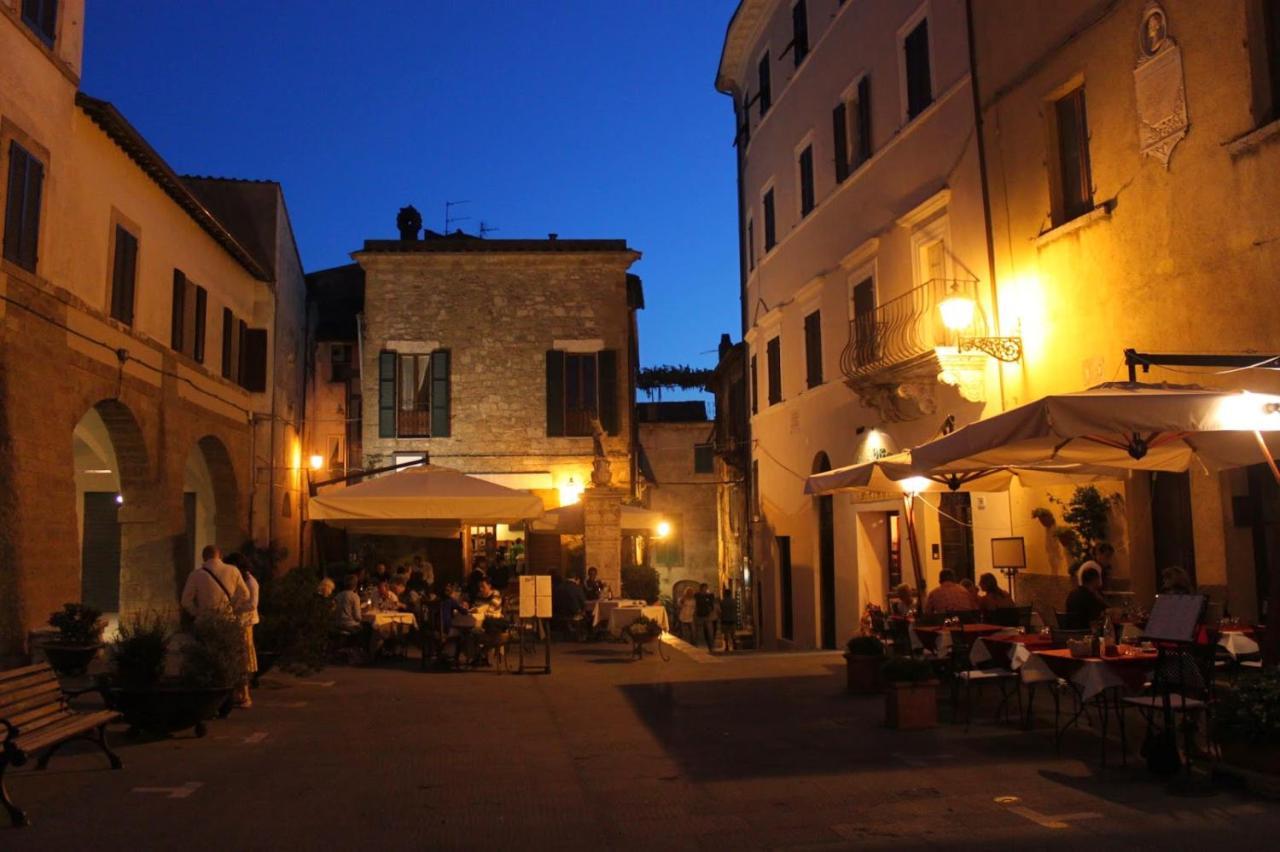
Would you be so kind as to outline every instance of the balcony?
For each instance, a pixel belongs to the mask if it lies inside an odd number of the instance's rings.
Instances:
[[[981,378],[986,368],[982,355],[960,355],[956,348],[961,337],[986,337],[988,325],[978,299],[977,280],[933,279],[877,306],[874,311],[856,317],[850,324],[849,339],[841,355],[841,368],[847,383],[868,406],[879,408],[884,419],[891,421],[910,420],[936,411],[933,395],[937,382],[957,385],[968,400],[982,397]],[[951,315],[951,326],[944,322],[942,304],[953,296],[965,300],[971,307],[961,323]]]
[[[397,415],[397,436],[402,438],[411,437],[431,437],[430,409],[399,409]]]

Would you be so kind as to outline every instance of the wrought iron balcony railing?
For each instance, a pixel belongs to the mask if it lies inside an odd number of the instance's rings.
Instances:
[[[910,360],[943,346],[956,346],[960,337],[984,337],[986,333],[986,320],[977,298],[977,280],[931,279],[923,284],[876,307],[874,311],[856,317],[850,323],[849,339],[842,353],[841,366],[844,375],[851,380],[863,379],[879,371]],[[972,300],[972,321],[968,328],[953,330],[944,324],[939,305],[952,296]]]

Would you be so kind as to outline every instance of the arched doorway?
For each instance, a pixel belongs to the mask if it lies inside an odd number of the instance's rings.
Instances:
[[[80,559],[81,601],[111,615],[120,612],[122,554],[128,551],[129,541],[119,520],[125,505],[139,497],[148,480],[149,467],[145,445],[138,423],[126,406],[115,400],[105,400],[97,403],[84,414],[73,429],[72,446]]]
[[[834,504],[832,495],[828,494],[815,498],[817,515],[818,537],[819,587],[821,647],[832,650],[836,647],[836,598],[834,516]],[[830,460],[825,452],[819,452],[813,461],[812,474],[831,470]]]
[[[228,451],[220,439],[213,436],[204,436],[189,451],[184,468],[183,491],[184,535],[175,562],[175,585],[179,593],[189,573],[200,564],[200,553],[206,545],[215,544],[227,553],[240,545],[236,509],[237,489],[234,470]]]

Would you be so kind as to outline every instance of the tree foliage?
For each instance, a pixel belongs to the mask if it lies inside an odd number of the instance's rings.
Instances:
[[[660,365],[649,367],[643,367],[638,371],[637,387],[651,399],[656,396],[660,401],[662,389],[670,389],[697,390],[710,392],[714,370],[705,368],[695,368],[685,365]]]

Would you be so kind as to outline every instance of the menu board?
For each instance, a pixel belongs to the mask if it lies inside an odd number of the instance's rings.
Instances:
[[[552,618],[551,579],[550,575],[520,575],[520,606],[519,617],[524,618]]]
[[[1205,599],[1204,595],[1160,594],[1155,598],[1144,633],[1144,638],[1163,641],[1184,642],[1192,641],[1205,606]]]

